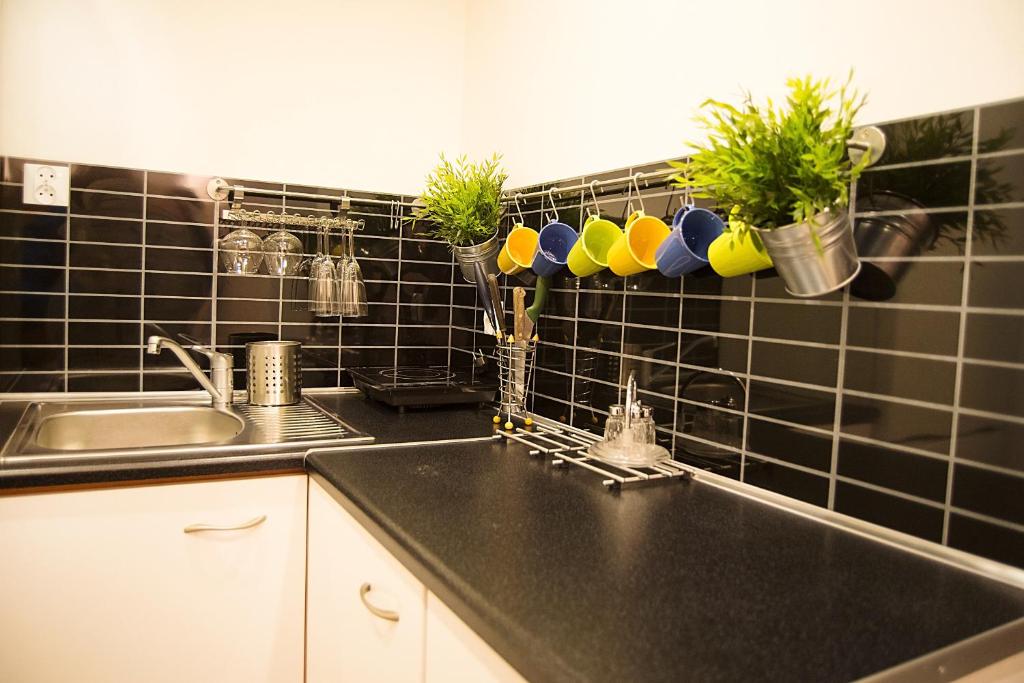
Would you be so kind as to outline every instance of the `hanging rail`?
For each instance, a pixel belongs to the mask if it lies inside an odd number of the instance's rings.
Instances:
[[[245,196],[266,197],[278,197],[330,203],[333,211],[346,212],[351,208],[351,203],[385,205],[392,206],[396,204],[407,207],[415,206],[413,202],[409,202],[358,197],[353,197],[346,195],[331,195],[301,192],[264,189],[231,184],[221,178],[212,178],[207,185],[207,191],[211,199],[218,201],[231,201],[234,208],[239,208]]]
[[[508,191],[502,201],[506,203],[535,197],[548,196],[552,194],[563,194],[582,191],[592,187],[626,184],[636,181],[644,181],[657,178],[663,178],[667,180],[670,176],[680,172],[676,169],[669,168],[655,171],[644,172],[608,179],[596,179],[590,183],[580,183],[572,186],[556,187],[524,193],[515,191]]]
[[[666,168],[653,171],[636,173],[609,179],[596,179],[591,182],[562,187],[555,187],[523,193],[513,190],[506,193],[502,201],[508,203],[529,198],[563,194],[582,191],[599,187],[651,180],[660,178],[666,180],[680,171],[676,168]],[[871,166],[881,158],[886,146],[886,139],[883,131],[876,126],[868,126],[855,130],[853,137],[846,141],[852,163],[859,163],[864,153],[870,153],[870,160],[867,166]]]

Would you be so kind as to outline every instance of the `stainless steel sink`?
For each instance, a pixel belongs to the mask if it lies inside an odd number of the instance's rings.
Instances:
[[[117,462],[171,458],[214,457],[302,452],[310,448],[372,442],[373,438],[354,429],[306,398],[297,405],[269,408],[239,403],[215,408],[202,398],[170,399],[140,398],[125,400],[61,400],[29,403],[0,454],[0,467],[48,463],[57,464],[100,460]]]
[[[50,415],[42,420],[35,436],[35,444],[42,448],[63,451],[116,450],[213,443],[231,439],[243,431],[245,424],[238,416],[209,407],[197,406],[165,406],[161,407],[94,410],[78,410]]]

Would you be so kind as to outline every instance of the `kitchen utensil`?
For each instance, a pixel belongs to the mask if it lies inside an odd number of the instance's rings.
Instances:
[[[222,264],[226,272],[232,274],[252,274],[257,273],[264,256],[262,240],[252,231],[248,229],[247,221],[242,221],[241,227],[229,233],[218,242],[218,250]]]
[[[535,288],[534,299],[530,307],[526,309],[527,316],[523,330],[524,339],[528,341],[532,339],[535,325],[539,318],[545,304],[550,284],[549,278],[545,277],[538,277],[537,283]]]
[[[327,227],[318,227],[317,236],[318,242],[316,255],[310,265],[309,286],[310,311],[319,317],[337,316],[340,312],[340,305],[336,267],[329,253],[329,233]]]
[[[517,224],[510,232],[498,256],[498,267],[504,273],[509,275],[518,274],[531,266],[537,250],[539,236],[537,230]]]
[[[497,331],[499,334],[499,339],[506,336],[505,313],[501,299],[496,276],[488,273],[487,278],[488,290],[497,323]]]
[[[301,400],[302,377],[301,368],[301,343],[294,341],[262,341],[246,343],[248,380],[248,404],[260,406],[278,406],[295,404]]]
[[[343,258],[337,269],[339,306],[339,314],[345,317],[359,317],[368,315],[368,307],[365,283],[360,266],[355,257],[354,242],[354,227],[350,226],[343,237]]]
[[[655,258],[659,272],[668,277],[677,277],[694,271],[708,264],[708,249],[711,243],[723,233],[724,222],[713,212],[687,204],[678,210],[673,220],[673,229],[665,240],[657,247]]]
[[[608,253],[612,245],[623,237],[622,230],[609,220],[601,219],[597,214],[593,214],[587,218],[580,236],[571,249],[566,262],[571,272],[578,277],[585,277],[596,273],[608,267]]]
[[[228,346],[231,347],[230,352],[233,358],[233,366],[236,374],[235,385],[240,386],[248,383],[247,360],[247,352],[246,345],[251,342],[268,341],[273,341],[277,339],[277,334],[256,332],[237,332],[228,334]],[[177,335],[192,345],[202,345],[199,341],[183,334]],[[240,378],[237,373],[241,374]]]
[[[516,286],[513,290],[513,323],[514,337],[517,343],[521,346],[525,345],[527,339],[524,335],[528,318],[527,318],[525,302],[525,288]]]
[[[296,236],[284,229],[283,227],[264,238],[262,245],[267,272],[272,275],[284,276],[294,274],[302,261],[302,243]],[[263,219],[269,226],[281,221],[281,215],[269,211]],[[261,212],[256,212],[258,217]]]
[[[487,280],[483,265],[477,261],[473,266],[475,274],[475,281],[478,299],[485,313],[486,320],[490,327],[492,332],[497,335],[499,327],[497,320],[495,311],[487,284]]]

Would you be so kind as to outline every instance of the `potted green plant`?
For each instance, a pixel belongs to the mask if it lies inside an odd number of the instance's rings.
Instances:
[[[700,196],[714,198],[721,206],[732,207],[739,233],[733,237],[742,242],[748,230],[755,230],[791,294],[804,297],[817,296],[842,288],[856,276],[860,269],[847,209],[850,184],[870,161],[868,153],[855,165],[847,157],[847,143],[853,132],[853,119],[866,100],[851,89],[849,80],[835,89],[828,79],[818,80],[807,77],[788,80],[789,95],[784,106],[755,104],[749,96],[740,108],[712,99],[702,105],[707,112],[697,118],[709,134],[687,161],[676,164],[680,171],[674,179]]]
[[[438,166],[427,176],[425,189],[420,196],[421,206],[414,211],[412,221],[426,221],[432,225],[431,235],[446,240],[452,248],[464,278],[469,282],[476,282],[474,263],[481,264],[485,274],[499,274],[497,266],[498,241],[497,232],[504,210],[501,191],[508,175],[500,168],[500,156],[495,154],[491,158],[478,163],[469,162],[464,155],[452,162],[442,154]]]

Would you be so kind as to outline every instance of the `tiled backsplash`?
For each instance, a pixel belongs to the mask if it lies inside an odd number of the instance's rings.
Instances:
[[[919,204],[909,218],[930,220],[937,236],[914,256],[870,259],[855,290],[807,301],[790,297],[773,272],[722,280],[708,269],[676,280],[651,273],[622,279],[607,272],[581,279],[559,277],[540,322],[533,402],[536,412],[599,432],[629,370],[636,370],[644,401],[654,407],[661,441],[681,458],[783,494],[1008,563],[1024,566],[1024,245],[1024,100],[888,124],[889,149],[857,186],[859,226],[896,193]],[[218,276],[214,250],[216,205],[205,198],[206,177],[72,164],[72,207],[55,211],[21,204],[21,159],[1,159],[0,206],[0,391],[190,389],[196,386],[169,355],[147,356],[141,345],[148,334],[188,335],[203,343],[240,350],[238,333],[261,332],[303,342],[306,386],[348,385],[344,367],[393,363],[470,363],[472,351],[494,345],[481,329],[475,289],[461,280],[444,245],[391,225],[388,205],[360,204],[359,198],[402,199],[393,195],[352,193],[355,214],[367,221],[355,244],[367,281],[371,315],[358,319],[318,319],[295,309],[290,278]],[[640,200],[619,185],[598,192],[601,213],[622,225],[630,201],[654,215],[671,218],[681,197],[664,183],[643,183]],[[589,192],[556,197],[560,219],[578,228],[592,202]],[[658,163],[552,183],[558,186],[661,169]],[[291,201],[247,207],[321,214],[327,206]],[[540,201],[520,205],[527,224],[539,229],[545,219]],[[245,183],[272,188],[340,194],[336,189]],[[896,275],[893,291],[878,286],[880,270]],[[506,309],[517,281],[505,282]],[[313,235],[299,232],[309,251]]]
[[[360,199],[401,200],[400,196],[352,192],[352,216],[366,221],[354,244],[367,284],[370,314],[362,318],[318,318],[295,305],[294,279],[267,275],[233,276],[220,273],[214,250],[217,205],[206,194],[207,177],[71,163],[71,203],[67,209],[21,204],[23,159],[0,159],[0,392],[49,391],[170,390],[198,388],[172,354],[147,355],[142,347],[149,334],[163,334],[184,343],[187,337],[222,350],[243,351],[244,333],[262,333],[303,342],[303,379],[306,387],[349,385],[344,367],[399,362],[448,362],[451,261],[449,249],[440,242],[417,238],[392,224],[390,204],[366,203]],[[315,215],[328,214],[327,203],[255,198],[245,208]],[[246,186],[338,195],[344,190],[243,181]],[[293,229],[309,252],[315,248],[314,234]],[[241,386],[242,361],[236,357],[236,386]],[[220,225],[220,237],[236,226]]]
[[[864,268],[905,266],[894,292],[885,300],[866,300],[845,291],[810,301],[790,297],[774,272],[723,280],[708,270],[675,280],[651,273],[622,279],[605,272],[587,278],[559,277],[541,320],[534,400],[536,412],[600,432],[609,405],[620,401],[623,379],[634,369],[645,401],[654,407],[661,441],[681,459],[708,466],[752,484],[961,549],[1024,567],[1024,238],[1024,101],[887,124],[889,150],[858,184],[858,225],[886,192],[898,192],[922,205],[911,218],[930,217],[939,236],[917,256],[873,260]],[[473,289],[457,286],[452,341],[461,359],[488,342],[476,323]],[[682,197],[664,183],[641,184],[645,212],[670,220]],[[593,204],[589,192],[558,196],[559,219],[577,228]],[[630,197],[622,185],[598,197],[602,214],[623,226]],[[551,183],[566,186],[664,168],[661,163]],[[522,207],[526,224],[540,229],[544,210],[538,201]]]

